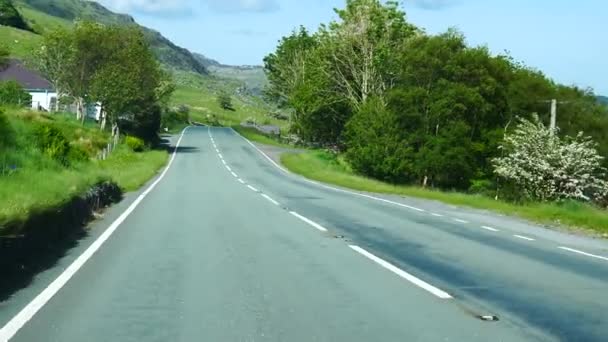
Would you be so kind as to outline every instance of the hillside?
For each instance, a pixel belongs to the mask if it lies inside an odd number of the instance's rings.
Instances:
[[[138,25],[132,17],[127,15],[114,13],[96,2],[92,1],[72,0],[15,0],[14,4],[30,26],[39,34],[60,26],[70,25],[74,20],[83,19],[109,24],[127,24]],[[163,64],[172,69],[195,72],[201,74],[208,74],[205,66],[189,51],[174,44],[158,32],[145,27],[141,26],[148,38],[157,57]]]
[[[608,105],[608,96],[599,96],[598,94],[597,98],[599,103],[606,105]]]
[[[232,79],[240,81],[244,84],[253,95],[261,95],[263,90],[266,86],[268,82],[262,66],[253,66],[249,65],[237,66],[226,65],[198,53],[194,53],[195,58],[205,66],[209,71],[212,74],[222,78]]]

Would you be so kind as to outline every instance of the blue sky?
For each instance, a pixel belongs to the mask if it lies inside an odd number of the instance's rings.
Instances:
[[[465,34],[471,45],[487,45],[495,54],[508,50],[513,57],[541,70],[558,82],[593,88],[600,94],[608,94],[608,0],[410,0],[401,2],[409,21],[431,33],[439,33],[450,27],[456,27]],[[278,40],[300,24],[312,29],[335,18],[333,8],[344,6],[344,0],[99,0],[114,10],[131,14],[142,24],[159,31],[177,44],[227,64],[261,64],[263,56],[274,50]]]

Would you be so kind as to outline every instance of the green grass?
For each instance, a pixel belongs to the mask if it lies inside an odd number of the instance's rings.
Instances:
[[[293,148],[294,146],[282,143],[262,133],[255,129],[250,127],[245,127],[236,125],[231,127],[240,134],[249,140],[264,144],[269,145],[286,148]]]
[[[35,49],[39,48],[42,37],[31,32],[17,29],[12,27],[4,26],[0,26],[0,44],[8,48],[10,52],[11,56],[27,60],[31,60],[32,53]]]
[[[281,161],[290,171],[304,176],[308,178],[361,191],[400,195],[435,200],[450,204],[494,211],[499,213],[521,217],[538,223],[554,225],[578,229],[584,229],[608,237],[608,211],[593,206],[575,202],[566,202],[561,204],[551,203],[534,203],[521,205],[495,200],[484,196],[452,192],[433,191],[419,187],[394,185],[356,175],[344,161],[336,158],[328,153],[320,151],[312,151],[299,154],[285,154],[281,157]]]
[[[25,220],[34,213],[56,207],[85,192],[98,182],[105,181],[113,181],[126,191],[136,190],[156,174],[168,159],[168,153],[164,150],[153,150],[135,154],[122,143],[106,161],[93,160],[78,162],[66,167],[51,159],[36,148],[33,143],[32,131],[34,126],[40,123],[47,123],[59,128],[72,145],[79,145],[93,157],[109,139],[109,134],[100,131],[94,123],[89,123],[83,126],[69,115],[56,114],[52,116],[20,109],[9,108],[5,111],[16,137],[14,147],[0,154],[0,163],[6,162],[6,158],[17,166],[17,170],[7,174],[0,174],[0,236],[3,232],[1,227],[10,222],[17,222]]]

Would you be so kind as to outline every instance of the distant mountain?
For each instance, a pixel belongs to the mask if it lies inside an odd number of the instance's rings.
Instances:
[[[606,105],[608,105],[608,96],[597,96],[597,99],[599,103]]]
[[[247,87],[249,92],[254,95],[261,95],[264,88],[268,82],[262,66],[248,65],[244,65],[236,66],[223,64],[202,54],[194,53],[195,57],[208,69],[210,73],[221,78],[233,79],[242,82]]]
[[[17,0],[13,2],[18,6],[23,15],[38,33],[66,23],[71,23],[75,20],[90,20],[107,24],[131,24],[141,26],[148,38],[155,53],[160,62],[169,67],[178,70],[194,72],[200,74],[207,74],[208,72],[204,65],[189,51],[176,45],[156,31],[137,24],[131,16],[112,12],[97,2],[81,0]]]

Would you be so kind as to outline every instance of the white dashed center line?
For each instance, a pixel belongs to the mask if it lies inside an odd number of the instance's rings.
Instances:
[[[235,172],[231,172],[232,175],[236,178],[238,178],[238,176]]]
[[[373,261],[381,266],[386,269],[394,273],[400,277],[421,288],[442,299],[450,299],[453,297],[446,292],[410,274],[390,263],[380,258],[357,246],[350,245],[349,247],[358,253]]]
[[[588,253],[578,250],[566,247],[557,247],[560,249],[575,253],[587,256],[598,259],[606,261],[608,261],[608,257],[605,257]]]
[[[262,198],[263,197],[269,201],[270,202],[277,206],[279,206],[279,203],[273,199],[269,196],[265,194],[262,194]]]
[[[436,213],[431,213],[432,216],[438,217],[442,217],[445,216],[437,213]]]
[[[259,190],[254,187],[250,185],[246,186],[251,190],[255,192],[259,192]]]
[[[528,241],[535,241],[535,239],[528,237],[520,235],[514,235],[515,238],[516,236],[516,238]]]
[[[245,181],[239,178],[238,181],[242,184],[246,184]]]
[[[298,214],[298,213],[291,211],[290,214],[305,222],[318,230],[323,232],[327,232],[328,230],[322,226],[307,218]]]
[[[481,226],[481,228],[489,231],[495,232],[499,232],[499,230],[495,228],[487,226]]]
[[[460,219],[454,218],[453,220],[456,222],[465,224],[470,222]]]

